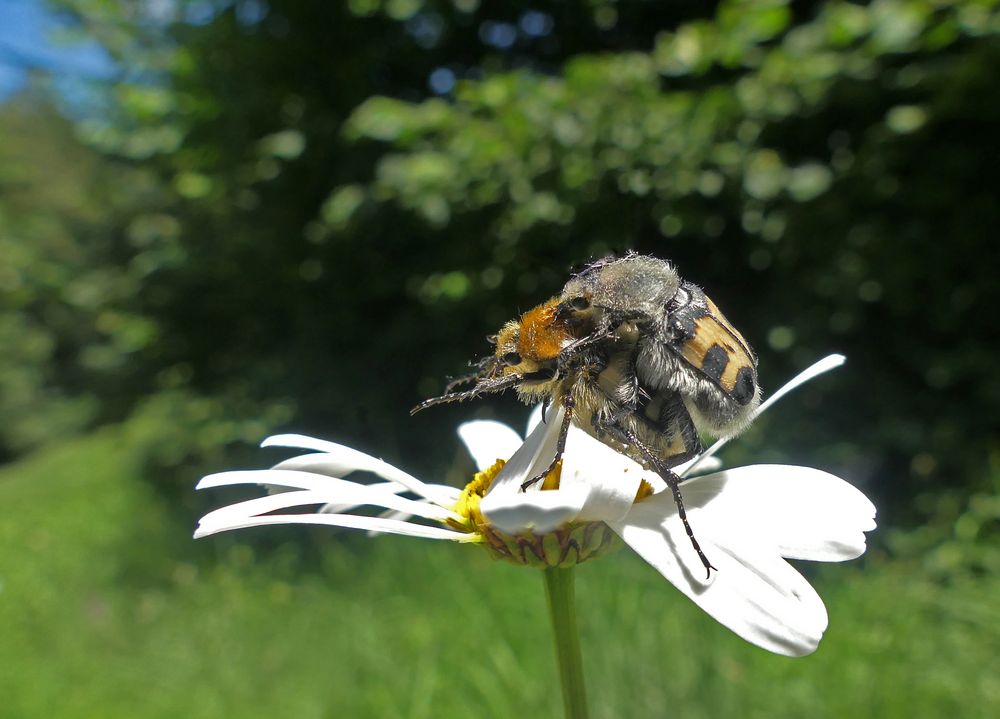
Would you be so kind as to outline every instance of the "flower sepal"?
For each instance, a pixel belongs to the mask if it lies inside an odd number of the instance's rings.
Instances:
[[[606,555],[621,548],[623,543],[616,533],[604,522],[568,523],[541,535],[530,532],[514,535],[510,535],[489,526],[482,528],[483,545],[493,557],[516,565],[544,569],[572,567],[584,561]]]

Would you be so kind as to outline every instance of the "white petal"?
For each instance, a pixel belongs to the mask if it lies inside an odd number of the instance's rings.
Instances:
[[[459,498],[463,489],[454,486],[434,483],[426,483],[425,487],[432,489],[435,495],[433,499],[428,498],[427,501],[431,501],[451,508]]]
[[[322,503],[328,501],[329,497],[325,493],[313,490],[292,490],[234,503],[212,511],[202,517],[199,521],[199,525],[208,526],[242,520],[253,516],[265,514],[279,510]]]
[[[586,491],[586,500],[578,519],[585,521],[615,521],[625,516],[631,509],[644,474],[643,467],[572,425],[569,431],[561,477],[560,490]]]
[[[846,360],[846,356],[839,354],[831,354],[816,362],[801,372],[775,392],[756,409],[754,416],[758,416],[784,396],[801,385],[824,373],[843,365]]]
[[[425,483],[425,487],[431,489],[434,493],[434,499],[429,498],[426,500],[449,507],[453,506],[461,495],[462,489],[454,486],[434,483]]]
[[[457,501],[460,495],[460,489],[447,485],[428,485],[439,489],[442,497],[447,497],[448,499],[444,506],[448,508],[452,507]],[[347,513],[359,505],[354,504],[336,503],[329,503],[318,510],[322,512],[341,513]],[[409,491],[394,482],[385,482],[366,485],[375,488],[394,493],[399,493]],[[436,504],[438,503],[427,499],[414,500],[417,501]]]
[[[520,534],[526,532],[541,534],[551,531],[577,518],[583,508],[589,494],[583,487],[576,490],[550,490],[535,492],[501,493],[484,497],[479,508],[492,526],[508,534]]]
[[[312,452],[308,454],[299,455],[285,459],[270,468],[274,469],[304,471],[340,478],[345,477],[360,469],[354,464],[347,464],[338,457],[322,452]],[[405,489],[402,484],[391,480],[384,480],[387,482]]]
[[[375,483],[363,485],[384,492],[390,492],[393,494],[399,494],[407,491],[406,487],[402,487],[394,482],[373,482]],[[264,484],[269,494],[277,494],[280,492],[287,492],[288,488],[275,484]],[[329,511],[338,512],[346,512],[358,506],[357,504],[337,504],[342,509],[334,509]],[[268,471],[274,471],[274,468]],[[337,479],[336,476],[331,479]],[[335,506],[331,504],[328,506]],[[320,509],[321,512],[325,510]]]
[[[317,511],[329,513],[347,513],[362,505],[341,502],[328,502]],[[447,503],[445,508],[452,507],[459,497],[460,492],[457,488],[446,485],[430,485],[438,488],[442,491],[442,495],[452,498]],[[406,488],[392,482],[385,482],[371,484],[366,486],[394,493],[407,492]],[[397,512],[388,509],[385,516],[392,514],[398,519],[407,519],[412,515],[407,512]],[[438,504],[429,500],[421,499],[415,502]],[[275,485],[265,485],[270,493]],[[283,488],[278,488],[278,491],[283,491]]]
[[[301,435],[287,434],[269,437],[262,442],[263,447],[279,446],[312,450],[323,453],[323,461],[327,469],[324,473],[334,476],[345,476],[353,471],[367,471],[388,480],[396,482],[415,494],[433,499],[442,505],[447,502],[432,485],[428,485],[405,472],[381,460],[346,446]]]
[[[476,541],[477,535],[395,520],[373,517],[353,515],[325,514],[295,514],[291,515],[270,515],[251,517],[223,524],[201,525],[194,534],[195,539],[220,532],[258,526],[286,524],[301,524],[322,525],[434,539],[444,539],[463,542]]]
[[[460,489],[447,485],[429,485],[440,491],[442,497],[448,500],[442,504],[446,509],[453,507],[460,495]],[[322,507],[319,512],[345,513],[361,505],[339,502],[331,502]],[[362,486],[364,486],[397,494],[409,491],[395,482],[380,482]],[[263,484],[270,495],[288,491],[288,487],[274,484]],[[306,483],[317,488],[324,486],[323,482],[313,477],[306,477]],[[243,480],[239,481],[232,481],[218,480],[230,484],[246,484],[251,482]],[[196,488],[207,488],[209,484],[200,482]],[[437,504],[427,499],[422,499],[414,501]],[[281,463],[276,467],[282,467],[285,463]]]
[[[390,510],[386,510],[375,516],[381,519],[390,519],[402,521],[407,521],[412,516],[407,513]],[[370,537],[375,537],[380,536],[382,532],[375,530],[368,530],[367,535]],[[331,505],[327,505],[332,508],[328,510],[326,506],[319,511],[323,512],[337,514],[338,512],[333,509]]]
[[[860,556],[866,549],[865,532],[875,529],[876,508],[866,496],[850,484],[831,474],[812,468],[782,465],[752,465],[690,480],[681,485],[685,503],[693,507],[704,506],[706,521],[752,537],[786,557],[819,561],[842,561]]]
[[[380,518],[386,518],[403,521],[408,521],[413,515],[407,512],[392,510],[386,510],[375,515]],[[326,505],[320,509],[320,512],[337,514],[342,513],[337,510],[335,505]],[[369,530],[368,535],[373,537],[382,533],[375,530]]]
[[[205,517],[203,521],[211,517],[224,516],[234,513],[263,513],[294,506],[313,504],[337,504],[347,506],[369,505],[406,512],[412,515],[436,521],[460,518],[454,512],[436,505],[404,498],[383,489],[328,477],[313,476],[312,487],[300,487],[306,491],[283,492],[238,503],[216,510]],[[307,473],[272,470],[258,470],[221,473],[207,477],[199,483],[198,488],[251,483],[260,484],[284,484],[279,475],[293,474],[309,478]]]
[[[682,477],[686,477],[692,474],[700,474],[717,471],[722,468],[722,461],[718,458],[714,456],[705,456],[704,459],[697,457],[676,466],[672,468],[675,473]]]
[[[700,520],[710,509],[691,508],[688,514],[694,532],[706,555],[717,569],[707,581],[704,568],[694,551],[678,516],[671,495],[666,491],[640,502],[624,521],[609,524],[633,549],[681,591],[719,622],[750,642],[775,653],[797,657],[814,651],[827,625],[827,614],[821,599],[800,574],[779,557],[758,544],[752,536],[724,531]]]
[[[506,425],[496,421],[480,420],[464,423],[458,427],[458,434],[466,446],[473,459],[478,471],[482,471],[490,467],[499,459],[505,460],[514,454],[522,442],[521,437],[512,429]]]
[[[322,490],[332,481],[347,481],[300,471],[270,469],[272,470],[236,470],[217,473],[204,476],[195,486],[196,490],[247,484],[256,484],[289,488]]]

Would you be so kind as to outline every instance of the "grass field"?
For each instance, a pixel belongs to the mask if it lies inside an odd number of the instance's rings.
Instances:
[[[402,538],[368,538],[294,529],[280,535],[289,542],[261,553],[244,542],[270,529],[207,539],[199,554],[192,551],[189,524],[171,517],[162,500],[141,481],[120,429],[111,429],[39,454],[0,473],[0,717],[85,717],[297,717],[559,717],[561,710],[541,577],[535,572],[494,563],[477,549]],[[1000,704],[1000,579],[994,576],[952,585],[933,583],[910,564],[879,561],[827,567],[813,578],[830,609],[831,626],[816,655],[795,660],[769,655],[742,642],[696,609],[639,560],[625,552],[580,567],[577,585],[584,655],[593,717],[988,717]],[[298,549],[327,537],[317,559],[304,565]]]

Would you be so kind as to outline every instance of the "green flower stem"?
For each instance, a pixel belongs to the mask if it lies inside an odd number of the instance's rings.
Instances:
[[[576,624],[575,596],[574,591],[574,567],[567,568],[551,568],[544,570],[546,585],[546,590],[554,634],[566,719],[586,719],[588,715],[580,645]]]

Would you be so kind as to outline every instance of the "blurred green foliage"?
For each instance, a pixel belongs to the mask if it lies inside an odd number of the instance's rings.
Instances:
[[[864,486],[898,523],[940,515],[938,504],[964,506],[969,491],[988,492],[987,456],[997,450],[1000,394],[991,308],[997,306],[997,144],[1000,11],[995,1],[879,0],[872,2],[591,2],[583,5],[424,0],[174,2],[155,6],[121,0],[60,0],[56,3],[110,50],[122,71],[118,81],[92,89],[92,104],[65,121],[33,94],[0,107],[1,335],[9,349],[0,356],[0,449],[7,458],[75,431],[134,413],[163,417],[164,441],[145,440],[151,477],[186,487],[195,468],[221,465],[224,450],[285,427],[330,436],[440,476],[455,454],[451,426],[475,413],[516,417],[523,412],[510,397],[409,417],[406,410],[488,348],[482,336],[560,288],[571,265],[612,250],[635,249],[676,260],[683,274],[703,285],[758,348],[766,390],[827,351],[847,353],[848,367],[791,398],[730,450],[729,460],[795,460],[825,466]]]
[[[78,141],[69,122],[38,97],[27,95],[0,107],[0,336],[0,411],[5,419],[0,430],[0,457],[7,458],[30,447],[65,436],[97,422],[121,416],[148,386],[144,351],[157,340],[157,323],[132,307],[133,299],[142,287],[142,276],[133,265],[142,261],[131,245],[142,233],[134,214],[161,189],[149,170],[117,163],[92,151]],[[163,215],[159,221],[177,235],[177,219]]]

